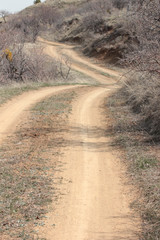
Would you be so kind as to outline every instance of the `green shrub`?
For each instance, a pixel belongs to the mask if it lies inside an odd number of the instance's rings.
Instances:
[[[41,0],[35,0],[34,3],[35,4],[41,3]]]

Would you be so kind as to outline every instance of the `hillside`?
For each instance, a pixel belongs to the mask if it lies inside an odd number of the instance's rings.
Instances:
[[[37,20],[41,23],[42,27],[41,36],[48,36],[48,40],[53,40],[65,42],[70,42],[77,45],[81,46],[81,51],[86,55],[92,57],[97,57],[102,60],[105,60],[106,63],[114,64],[118,64],[119,59],[126,53],[127,53],[131,45],[131,39],[129,33],[127,29],[123,28],[123,23],[127,15],[127,10],[118,5],[113,6],[110,1],[106,1],[102,0],[98,2],[96,1],[53,1],[49,0],[44,3],[29,7],[20,13],[21,16],[32,15],[36,16]],[[44,27],[43,28],[43,23],[49,25]]]
[[[80,45],[82,48],[83,53],[91,57],[97,57],[104,60],[109,63],[118,63],[119,59],[122,58],[122,55],[127,52],[130,45],[130,38],[129,34],[127,30],[123,29],[123,21],[125,21],[126,9],[120,9],[113,7],[109,1],[98,1],[100,2],[92,1],[88,1],[87,3],[84,1],[72,1],[70,6],[70,1],[59,1],[59,5],[61,10],[56,25],[55,34],[52,36],[51,34],[51,39],[55,38],[55,40],[65,42],[69,42]],[[46,1],[47,4],[55,4],[55,1]]]
[[[39,99],[39,94],[31,93],[31,100],[26,94],[20,106],[21,95],[16,102],[16,112],[18,117],[12,122],[15,106],[10,112],[10,103],[1,108],[1,125],[2,139],[4,144],[1,150],[2,158],[5,162],[2,169],[3,202],[2,218],[4,216],[2,228],[5,240],[30,239],[34,238],[32,230],[39,231],[40,225],[50,230],[44,230],[42,240],[47,232],[47,240],[53,238],[52,234],[61,240],[65,233],[65,240],[94,239],[96,230],[97,238],[113,239],[160,240],[160,153],[159,149],[160,137],[160,33],[160,0],[84,0],[80,1],[64,0],[48,0],[43,3],[33,5],[16,14],[8,16],[7,21],[0,24],[0,104],[25,91],[36,90],[43,86],[52,86],[57,95],[43,101],[34,108],[35,114],[29,120],[26,114],[26,128],[16,125],[19,132],[14,135],[12,141],[7,137],[14,132],[16,122],[27,107],[36,102],[35,95]],[[54,208],[57,203],[56,215],[45,215],[50,208],[51,200]],[[133,186],[133,201],[125,189],[126,184],[131,194]],[[43,223],[44,216],[52,222],[52,226],[47,222]],[[112,192],[112,183],[111,178],[116,181]],[[63,85],[61,94],[57,85]],[[125,230],[129,220],[129,229]],[[67,217],[63,217],[63,208],[65,213]],[[42,90],[44,97],[48,95]],[[98,223],[102,216],[102,224]],[[52,87],[48,93],[52,93]]]

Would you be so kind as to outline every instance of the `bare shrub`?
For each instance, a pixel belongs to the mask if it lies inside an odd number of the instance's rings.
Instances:
[[[33,43],[29,52],[28,47],[30,42],[34,43],[40,31],[58,22],[59,11],[55,8],[50,7],[46,5],[38,6],[35,11],[33,11],[31,15],[24,15],[20,14],[11,16],[6,23],[0,26],[0,82],[4,84],[12,81],[23,82],[28,80],[35,81],[42,81],[55,80],[58,78],[64,81],[68,79],[71,67],[71,64],[69,60],[63,56],[60,61],[52,60],[43,53],[43,49],[34,47]],[[11,59],[7,56],[12,55]]]
[[[46,26],[48,23],[51,27],[51,25],[56,24],[54,23],[58,21],[56,20],[60,17],[60,13],[58,9],[57,8],[46,5],[43,5],[39,7],[34,11],[34,17],[38,19],[41,24]]]
[[[2,84],[6,84],[10,82],[22,82],[31,81],[35,82],[42,81],[46,82],[47,81],[58,81],[56,80],[66,81],[69,79],[69,75],[71,70],[71,63],[70,59],[63,55],[59,60],[55,60],[44,54],[43,49],[41,46],[36,47],[31,44],[30,46],[23,44],[15,44],[12,48],[3,50],[0,59],[0,77],[1,75],[0,82]]]
[[[14,42],[20,41],[20,39],[22,36],[20,31],[16,30],[13,29],[10,20],[7,23],[0,25],[0,51],[4,48],[10,45],[16,43]],[[12,17],[11,18],[12,20]]]
[[[132,9],[131,14],[127,18],[128,21],[126,21],[125,27],[128,31],[130,35],[134,39],[132,47],[132,52],[128,54],[126,60],[132,68],[136,69],[139,71],[148,72],[152,74],[160,74],[160,56],[159,52],[160,48],[160,33],[159,35],[160,27],[160,14],[159,16],[160,8],[160,0],[152,0],[154,1],[146,0],[142,5],[141,1],[137,0],[137,4]]]
[[[73,5],[74,6],[71,6],[63,11],[63,16],[66,18],[76,15],[79,8],[77,10],[77,7]]]
[[[29,16],[31,17],[25,17],[21,19],[23,26],[23,30],[25,37],[26,37],[30,40],[28,41],[32,41],[35,42],[38,35],[40,31],[40,24],[39,19],[34,16]]]
[[[10,60],[8,57],[6,53],[5,54],[6,50],[4,50],[4,54],[2,56],[0,64],[1,68],[1,73],[4,77],[6,79],[18,81],[23,81],[25,80],[25,76],[30,70],[30,65],[29,67],[30,62],[26,55],[24,54],[23,49],[24,46],[22,45],[16,45],[18,46],[14,46],[12,50],[8,49],[8,51],[10,51],[13,57]]]
[[[77,14],[78,13],[82,15],[88,14],[91,13],[95,13],[95,14],[97,13],[101,15],[106,15],[106,14],[111,12],[112,5],[111,1],[105,0],[95,1],[97,0],[93,0],[82,4],[82,6],[77,10]]]
[[[54,81],[58,78],[59,72],[59,64],[57,60],[51,58],[43,53],[43,48],[41,47],[37,47],[33,48],[33,46],[28,53],[29,55],[32,67],[31,67],[33,75],[33,81]]]
[[[153,141],[150,142],[151,138],[147,132],[142,130],[141,126],[139,124],[139,115],[133,113],[125,103],[125,91],[120,90],[113,95],[108,99],[108,107],[110,108],[115,120],[113,127],[111,131],[115,130],[114,131],[116,142],[113,143],[117,149],[117,144],[125,149],[126,153],[123,159],[128,167],[132,183],[139,187],[140,191],[139,190],[140,196],[133,202],[132,206],[135,210],[139,212],[143,220],[141,235],[138,239],[145,240],[159,240],[160,232],[160,189],[158,185],[160,181],[160,177],[159,158],[157,150],[160,147]],[[134,84],[138,84],[140,75],[139,77],[138,75]],[[143,89],[145,84],[142,84]]]
[[[58,74],[61,78],[62,77],[63,80],[67,80],[69,76],[71,69],[71,61],[67,56],[63,55],[62,55],[60,60],[59,58],[58,70]]]
[[[7,83],[9,79],[11,81],[24,82],[28,80],[35,81],[44,81],[49,80],[50,76],[52,80],[56,78],[58,73],[57,64],[56,62],[52,62],[52,64],[49,65],[49,61],[47,61],[47,59],[43,53],[43,50],[39,48],[33,48],[29,50],[31,51],[26,51],[25,46],[24,44],[20,44],[18,45],[14,45],[10,51],[12,55],[12,57],[10,60],[5,52],[4,53],[1,58],[0,65],[0,71],[1,75],[6,83]],[[51,72],[52,72],[52,76],[51,77]],[[50,66],[49,68],[47,64]]]
[[[104,31],[105,27],[106,23],[105,25],[105,20],[99,15],[92,13],[89,14],[83,18],[82,23],[82,25],[85,31],[88,31],[96,33],[102,33]]]
[[[13,16],[10,20],[8,24],[9,24],[11,30],[13,31],[17,31],[21,33],[22,36],[23,34],[23,41],[30,42],[35,42],[38,35],[41,30],[41,27],[39,19],[35,16],[31,15],[33,16]]]
[[[128,76],[130,80],[126,84],[126,92],[128,92],[128,100],[131,104],[133,109],[140,112],[142,118],[142,122],[144,126],[150,133],[158,135],[160,134],[160,124],[159,126],[160,118],[159,100],[160,86],[159,80],[160,74],[160,23],[160,0],[155,0],[151,1],[147,0],[143,1],[137,0],[136,6],[133,6],[130,13],[127,16],[128,23],[124,25],[132,38],[131,50],[125,57],[124,63],[134,71],[136,77],[132,76],[133,77]]]
[[[129,2],[132,2],[128,0],[111,0],[113,6],[119,9],[121,9],[128,5]]]
[[[8,16],[11,14],[9,12],[5,10],[1,10],[0,13],[0,18],[1,16],[4,22],[5,24],[6,22],[7,15]]]
[[[11,41],[11,40],[12,39],[8,38],[8,34],[9,34],[11,33],[7,33],[4,29],[0,29],[0,51],[6,47]]]

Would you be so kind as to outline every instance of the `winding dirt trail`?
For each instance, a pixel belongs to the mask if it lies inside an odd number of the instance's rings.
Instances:
[[[29,109],[33,104],[35,104],[44,98],[49,96],[55,93],[65,90],[75,88],[77,88],[77,86],[59,86],[57,87],[51,87],[33,91],[27,92],[13,99],[7,103],[0,107],[0,143],[8,136],[13,133],[18,125],[26,116],[25,110]]]
[[[85,74],[86,75],[98,81],[99,83],[104,84],[115,84],[118,82],[113,78],[118,78],[120,77],[120,73],[116,72],[116,71],[105,68],[102,67],[94,64],[89,60],[89,58],[83,56],[79,56],[77,52],[74,51],[74,46],[71,46],[71,45],[48,41],[41,38],[39,38],[38,41],[42,43],[45,46],[44,51],[48,55],[57,59],[61,59],[61,55],[63,54],[67,56],[71,59],[72,66],[70,67],[75,70]],[[106,76],[103,75],[105,74],[110,75],[110,77]]]
[[[56,207],[56,211],[48,213],[43,232],[40,228],[41,235],[48,240],[111,240],[138,240],[137,232],[140,228],[140,221],[133,213],[129,207],[131,199],[130,189],[124,185],[125,178],[124,175],[125,170],[121,164],[117,154],[110,146],[111,139],[105,135],[107,127],[102,107],[105,98],[114,91],[118,86],[114,77],[120,77],[119,73],[93,64],[89,59],[80,56],[74,51],[72,46],[59,43],[54,43],[41,39],[39,40],[45,44],[45,53],[53,57],[59,58],[59,54],[64,53],[72,59],[72,68],[84,73],[89,76],[96,79],[100,84],[100,86],[90,88],[85,92],[80,93],[77,100],[73,105],[73,112],[69,119],[70,127],[70,131],[67,135],[68,149],[61,149],[64,154],[60,161],[66,164],[63,173],[63,179],[69,179],[70,185],[68,184],[61,190],[67,193],[60,201]],[[101,75],[103,71],[111,76],[110,77]]]
[[[131,194],[126,186],[124,186],[124,169],[121,165],[119,158],[117,157],[118,153],[113,151],[110,145],[111,140],[106,133],[106,125],[102,107],[105,98],[112,90],[112,88],[96,87],[90,89],[79,97],[73,106],[73,113],[70,117],[70,131],[67,136],[68,148],[62,150],[64,154],[59,160],[66,165],[63,174],[63,179],[71,183],[62,187],[62,192],[65,196],[60,199],[54,212],[50,212],[47,216],[47,220],[44,227],[39,230],[40,236],[44,237],[48,240],[120,240],[138,240],[137,233],[139,226],[139,219],[134,215],[129,206]]]
[[[54,212],[51,211],[47,216],[47,219],[43,228],[38,229],[40,237],[44,237],[48,240],[139,240],[136,234],[140,227],[140,222],[139,218],[135,217],[129,206],[131,199],[128,187],[123,183],[125,179],[124,174],[125,170],[121,164],[116,152],[114,152],[110,145],[111,139],[107,136],[106,131],[107,126],[102,106],[105,98],[117,88],[116,80],[111,77],[102,76],[101,71],[116,77],[120,74],[111,70],[105,69],[90,62],[87,58],[79,56],[74,51],[72,47],[64,44],[53,43],[40,39],[45,45],[45,52],[51,56],[58,58],[60,53],[64,52],[73,59],[72,69],[73,68],[99,81],[100,85],[92,87],[84,87],[85,91],[78,95],[77,101],[73,104],[73,110],[69,120],[69,133],[66,133],[67,148],[61,149],[64,154],[60,157],[61,162],[65,162],[65,168],[63,172],[63,179],[69,179],[69,183],[64,186],[66,193],[59,201]],[[0,108],[0,143],[7,136],[12,133],[20,120],[23,121],[25,115],[24,111],[43,98],[58,92],[78,87],[81,92],[81,86],[60,86],[33,91],[21,95],[6,104]],[[87,68],[90,66],[93,70]]]

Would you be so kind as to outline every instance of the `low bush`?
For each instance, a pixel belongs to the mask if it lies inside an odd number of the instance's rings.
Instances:
[[[155,77],[149,75],[137,73],[133,73],[133,75],[129,76],[129,80],[125,81],[125,85],[123,88],[123,93],[126,98],[127,103],[131,106],[132,110],[140,115],[140,123],[141,127],[157,138],[157,136],[160,136],[160,107],[159,109],[160,103],[160,84],[159,80]]]
[[[103,32],[103,30],[105,25],[105,21],[101,16],[94,13],[91,13],[87,15],[88,16],[83,17],[82,23],[84,30],[88,32],[88,31],[91,32],[98,33]]]
[[[127,101],[131,104],[133,110],[140,113],[142,126],[151,134],[160,135],[160,102],[159,98],[160,94],[160,84],[159,80],[160,74],[160,33],[159,35],[160,27],[159,21],[160,4],[159,0],[148,1],[150,0],[143,1],[137,0],[135,5],[133,5],[129,14],[127,14],[127,21],[125,21],[123,26],[128,32],[132,39],[132,42],[130,50],[125,56],[125,60],[121,62],[124,66],[124,63],[133,73],[127,75],[127,80],[125,83],[125,92]]]
[[[27,52],[26,46],[23,44],[18,44],[20,45],[16,45],[12,46],[11,50],[9,49],[5,49],[0,59],[0,65],[1,83],[6,83],[15,81],[18,82],[24,82],[28,80],[35,81],[45,81],[50,79],[55,80],[58,74],[58,64],[56,61],[52,61],[44,55],[42,49],[38,48],[32,48],[29,52],[29,49]]]
[[[114,121],[112,121],[112,127],[113,141],[114,141],[112,145],[121,149],[125,150],[124,154],[121,161],[124,161],[128,168],[128,172],[131,180],[130,184],[135,184],[139,190],[137,199],[130,205],[140,214],[142,221],[142,228],[141,234],[138,239],[145,240],[160,240],[160,190],[159,186],[160,178],[159,147],[157,144],[146,131],[145,131],[140,127],[139,123],[140,115],[133,113],[126,102],[126,96],[124,95],[125,91],[119,90],[107,99],[109,107],[114,118]],[[108,111],[107,116],[108,118]]]

